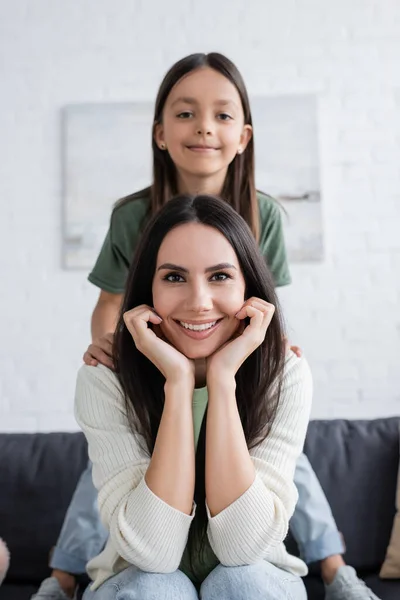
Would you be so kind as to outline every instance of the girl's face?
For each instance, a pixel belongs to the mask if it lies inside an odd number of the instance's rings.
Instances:
[[[201,177],[219,174],[224,178],[228,167],[238,152],[243,152],[252,134],[252,126],[244,124],[244,115],[240,96],[235,86],[225,77],[218,72],[208,67],[198,69],[183,77],[172,89],[165,103],[162,122],[156,126],[155,133],[156,142],[160,147],[164,144],[178,170],[178,174]]]
[[[240,326],[240,322],[235,316],[245,302],[245,281],[234,250],[225,237],[214,228],[197,223],[191,223],[179,226],[168,233],[160,246],[152,288],[154,309],[163,320],[160,326],[162,333],[168,341],[187,357],[193,359],[204,358],[212,354],[232,337]]]

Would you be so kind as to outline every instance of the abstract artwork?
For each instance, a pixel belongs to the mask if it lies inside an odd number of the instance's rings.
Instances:
[[[152,102],[134,102],[128,103],[71,105],[64,108],[62,114],[63,198],[63,240],[62,255],[64,268],[90,270],[93,266],[108,228],[112,205],[120,198],[149,185],[151,178],[151,138],[153,107]],[[257,187],[278,199],[283,208],[282,212],[289,258],[290,262],[319,261],[323,254],[323,238],[320,196],[316,98],[310,95],[252,97],[251,101],[255,135]]]

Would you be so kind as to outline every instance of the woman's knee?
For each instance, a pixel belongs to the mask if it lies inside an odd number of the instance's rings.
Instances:
[[[292,600],[307,600],[307,595],[301,578],[286,572],[265,561],[251,565],[235,567],[225,567],[221,565],[216,567],[202,584],[200,594],[201,600],[281,600],[285,598]]]
[[[134,567],[130,567],[107,581],[94,592],[92,592],[86,597],[86,592],[83,600],[198,600],[197,592],[191,581],[181,571],[177,571],[167,574],[143,572]]]
[[[172,573],[164,574],[139,571],[131,588],[135,590],[135,595],[125,595],[122,589],[120,595],[116,596],[116,600],[153,600],[198,600],[197,592],[191,581],[185,574],[178,570]]]

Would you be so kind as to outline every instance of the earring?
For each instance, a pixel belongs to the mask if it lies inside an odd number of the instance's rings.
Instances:
[[[237,152],[237,154],[240,154],[238,155],[242,154],[243,150],[240,146]]]
[[[167,149],[166,148],[166,147],[165,143],[161,143],[160,145],[160,149],[163,150]]]

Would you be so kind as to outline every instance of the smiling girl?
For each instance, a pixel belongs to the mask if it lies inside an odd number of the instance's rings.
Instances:
[[[257,600],[306,599],[305,587],[300,576],[308,570],[302,561],[286,553],[283,543],[298,495],[292,477],[304,442],[311,404],[312,384],[307,362],[286,349],[274,284],[249,228],[227,203],[210,196],[182,196],[167,203],[147,227],[133,261],[115,337],[116,373],[105,367],[83,366],[78,377],[75,406],[77,419],[87,438],[101,517],[110,532],[106,547],[87,567],[95,585],[84,593],[84,600],[111,600],[121,596],[180,600],[201,599]]]

